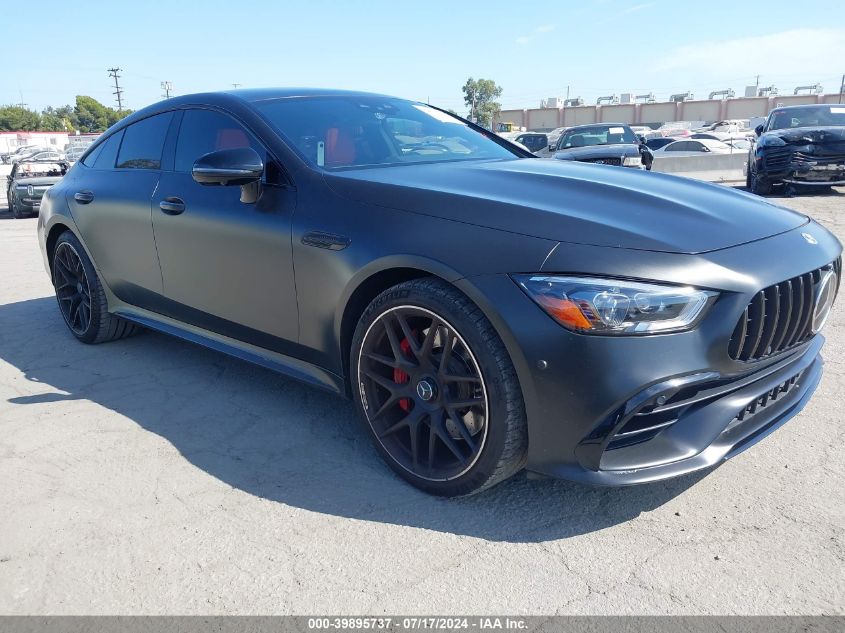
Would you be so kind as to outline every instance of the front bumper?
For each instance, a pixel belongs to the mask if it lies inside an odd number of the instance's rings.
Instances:
[[[800,411],[811,396],[821,377],[823,336],[817,335],[799,345],[756,361],[738,361],[729,357],[729,342],[738,321],[753,297],[763,288],[828,264],[841,254],[841,246],[829,233],[812,223],[768,239],[697,256],[560,244],[548,258],[543,271],[567,273],[589,261],[594,275],[613,277],[624,271],[627,278],[678,283],[719,290],[721,294],[699,325],[691,331],[649,336],[594,336],[570,332],[546,315],[509,277],[492,275],[472,278],[458,284],[481,305],[504,340],[517,371],[526,406],[529,442],[527,469],[534,473],[592,484],[625,485],[666,479],[712,466],[752,445]],[[800,234],[808,231],[818,238],[818,243],[810,246]]]
[[[845,185],[845,156],[837,156],[813,155],[797,152],[792,153],[789,149],[776,148],[758,156],[757,163],[757,170],[760,175],[773,182],[780,182],[810,186],[836,186]]]
[[[578,464],[562,465],[545,474],[601,485],[623,485],[643,483],[674,477],[710,467],[743,451],[781,426],[802,409],[815,390],[821,378],[823,362],[820,353],[824,339],[818,335],[800,351],[771,366],[740,378],[722,379],[718,373],[705,373],[673,378],[648,388],[628,401],[591,436],[581,441],[575,449]]]

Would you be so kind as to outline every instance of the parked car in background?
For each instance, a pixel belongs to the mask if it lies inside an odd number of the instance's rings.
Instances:
[[[77,161],[84,155],[85,151],[87,151],[87,147],[75,146],[71,146],[65,154],[65,158],[68,162],[73,163]]]
[[[65,153],[52,149],[46,149],[27,156],[26,160],[44,161],[65,161]]]
[[[752,141],[743,137],[742,139],[732,139],[724,141],[724,142],[735,150],[746,151],[752,146]]]
[[[14,152],[7,152],[0,155],[0,160],[2,160],[2,163],[6,164],[10,163],[13,156],[17,156],[19,157],[25,154],[28,154],[36,150],[41,149],[40,146],[34,145],[25,145],[17,148]]]
[[[463,496],[489,487],[521,470],[593,484],[639,484],[707,469],[753,445],[805,407],[822,374],[820,331],[834,304],[842,247],[829,231],[805,216],[725,187],[633,169],[604,169],[571,161],[540,160],[496,135],[424,103],[350,91],[274,89],[178,96],[136,112],[111,127],[64,179],[46,192],[37,227],[39,244],[66,328],[82,343],[101,343],[130,335],[139,324],[235,355],[351,399],[377,451],[397,474],[428,493]],[[589,126],[581,140],[638,146],[633,132]],[[762,309],[773,300],[780,310]]]
[[[556,128],[548,133],[548,150],[553,151],[556,146],[560,136],[569,128],[565,126]]]
[[[761,195],[771,193],[773,187],[780,184],[792,184],[811,187],[828,187],[834,185],[845,185],[845,105],[830,104],[826,105],[806,105],[782,107],[772,110],[765,123],[758,126],[755,131],[758,137],[749,150],[746,168],[746,182],[748,190]]]
[[[699,139],[697,140],[677,140],[660,148],[654,152],[656,156],[661,156],[666,154],[670,154],[674,156],[700,155],[705,153],[724,154],[729,154],[735,151],[732,147],[718,140],[706,139]]]
[[[653,138],[647,138],[645,144],[652,152],[657,149],[659,149],[670,143],[674,143],[677,139],[670,136],[660,136]]]
[[[626,123],[603,123],[570,127],[559,138],[553,158],[559,160],[571,160],[595,164],[630,167],[650,170],[653,158],[651,151],[630,128]]]
[[[533,153],[546,149],[548,145],[548,136],[544,133],[525,133],[518,135],[514,140],[519,143]]]
[[[21,152],[13,154],[9,157],[9,162],[13,164],[22,160],[30,159],[35,155],[42,152],[50,151],[48,148],[32,146]]]
[[[16,162],[7,178],[7,204],[14,218],[20,218],[26,215],[38,212],[44,192],[50,187],[61,180],[71,166],[67,162],[46,161],[29,159]]]
[[[656,137],[652,138],[647,138],[645,143],[648,148],[653,151],[661,148],[669,144],[677,141],[677,139],[673,137]]]

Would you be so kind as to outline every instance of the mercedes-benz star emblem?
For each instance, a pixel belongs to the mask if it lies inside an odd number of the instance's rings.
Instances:
[[[828,270],[822,277],[816,289],[815,306],[812,316],[811,330],[814,334],[820,331],[825,324],[829,316],[836,294],[838,283],[838,279],[836,273],[832,270]]]
[[[418,395],[422,400],[427,401],[431,400],[434,394],[434,390],[432,384],[427,380],[421,380],[417,385],[416,390]]]
[[[808,233],[804,232],[801,233],[802,236],[808,243],[813,245],[818,244],[818,240],[812,235]]]

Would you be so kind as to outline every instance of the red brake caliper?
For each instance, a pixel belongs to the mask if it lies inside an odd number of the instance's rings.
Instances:
[[[404,371],[398,368],[394,368],[393,378],[395,383],[402,384],[409,382],[410,376]],[[401,398],[398,403],[400,408],[406,412],[410,411],[411,407],[411,401],[407,398]],[[406,356],[410,357],[410,344],[406,338],[400,342],[400,347],[402,351]]]

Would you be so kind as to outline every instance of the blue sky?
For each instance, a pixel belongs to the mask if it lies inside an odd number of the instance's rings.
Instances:
[[[465,113],[460,88],[468,76],[492,78],[504,88],[503,107],[538,107],[540,98],[565,95],[582,96],[589,102],[610,93],[654,91],[661,101],[671,93],[691,90],[700,98],[715,89],[734,88],[739,93],[760,74],[761,85],[776,84],[783,93],[798,84],[818,82],[834,93],[845,70],[845,3],[841,0],[759,0],[691,2],[687,0],[543,0],[466,2],[381,0],[288,2],[283,0],[121,1],[40,1],[4,3],[3,13],[5,62],[0,73],[0,104],[23,101],[33,108],[72,103],[76,94],[88,94],[110,105],[114,101],[106,68],[120,66],[126,104],[135,109],[161,99],[160,81],[170,80],[176,94],[230,88],[233,82],[248,87],[281,85],[338,87],[376,91],[422,100]]]

